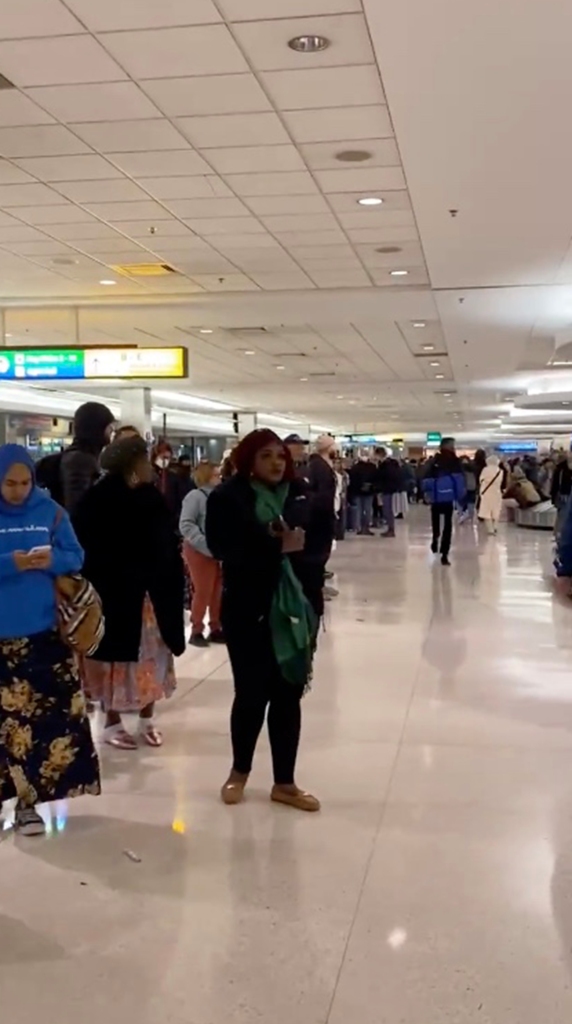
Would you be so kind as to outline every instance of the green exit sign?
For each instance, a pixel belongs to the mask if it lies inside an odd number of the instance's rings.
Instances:
[[[428,432],[426,436],[427,438],[427,446],[431,445],[436,446],[440,445],[442,440],[442,436],[440,432]]]

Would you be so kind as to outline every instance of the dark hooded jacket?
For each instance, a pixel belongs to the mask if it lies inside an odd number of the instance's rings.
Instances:
[[[72,444],[64,453],[61,459],[60,474],[63,504],[67,511],[73,516],[79,501],[100,476],[99,457],[108,440],[106,432],[114,420],[113,413],[103,404],[96,402],[88,402],[78,408],[74,418],[74,438]]]

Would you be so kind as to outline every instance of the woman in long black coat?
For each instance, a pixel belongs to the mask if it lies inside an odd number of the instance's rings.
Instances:
[[[139,742],[122,725],[121,712],[139,712],[138,738],[152,747],[161,746],[162,736],[152,720],[155,701],[172,694],[176,685],[173,656],[184,653],[184,571],[178,543],[164,499],[151,482],[152,472],[144,439],[132,437],[114,443],[105,451],[101,462],[106,474],[83,498],[74,517],[74,526],[85,552],[84,574],[92,583],[102,599],[106,633],[96,653],[83,664],[84,684],[92,699],[102,703],[107,716],[104,738],[107,743],[121,749],[135,749]]]
[[[268,725],[274,772],[273,800],[310,812],[320,808],[318,799],[297,787],[294,774],[301,728],[301,698],[309,681],[321,600],[313,585],[315,575],[304,557],[305,529],[309,524],[310,500],[304,483],[296,480],[290,453],[273,431],[261,430],[250,433],[232,453],[236,474],[210,494],[207,505],[206,538],[211,553],[223,563],[222,624],[234,675],[235,695],[231,717],[233,764],[230,776],[222,789],[222,800],[229,805],[242,801],[260,731],[268,708]]]

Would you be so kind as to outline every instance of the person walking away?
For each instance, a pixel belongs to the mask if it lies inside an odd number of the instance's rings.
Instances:
[[[551,489],[551,499],[553,504],[557,510],[557,516],[556,533],[558,534],[562,526],[564,511],[572,491],[572,451],[563,456],[557,464],[553,473]]]
[[[481,473],[480,482],[480,495],[479,518],[487,523],[488,534],[496,535],[502,509],[502,490],[503,472],[497,456],[488,456],[487,465]]]
[[[220,791],[224,804],[240,804],[251,770],[256,746],[267,709],[274,778],[271,799],[305,811],[319,811],[319,800],[296,785],[295,771],[301,728],[301,699],[308,685],[319,620],[316,608],[312,608],[313,571],[310,565],[310,590],[306,592],[305,532],[311,509],[311,497],[297,478],[288,448],[271,430],[256,430],[247,435],[234,450],[235,476],[212,491],[207,501],[206,538],[211,554],[222,562],[224,579],[222,621],[234,679],[235,695],[231,716],[233,759],[231,774]]]
[[[316,575],[315,588],[324,588],[326,576],[326,566],[331,554],[335,532],[335,512],[336,478],[334,467],[336,452],[335,438],[328,434],[322,434],[315,443],[315,451],[310,457],[307,469],[307,476],[311,502],[311,514],[308,525],[307,547],[312,554],[312,563]],[[325,594],[326,598],[337,597],[338,591],[332,587],[327,587]]]
[[[46,492],[36,486],[33,461],[25,448],[17,445],[0,446],[0,804],[17,796],[15,828],[26,836],[44,834],[45,825],[35,805],[85,794],[100,794],[99,764],[92,740],[82,692],[71,649],[61,639],[57,628],[56,577],[80,571],[84,557],[67,515]]]
[[[40,461],[36,468],[36,481],[39,487],[46,489],[54,500],[68,511],[72,517],[76,507],[83,494],[98,480],[101,473],[99,462],[100,455],[103,449],[110,441],[113,429],[114,415],[105,405],[97,402],[87,402],[76,410],[73,423],[73,439],[71,445],[62,452],[47,456]]]
[[[351,468],[349,472],[349,483],[348,492],[350,500],[357,507],[357,534],[363,536],[374,536],[371,528],[373,517],[373,503],[377,472],[376,464],[366,455],[360,455],[357,461]]]
[[[220,621],[222,590],[222,571],[219,562],[212,556],[206,541],[205,526],[208,495],[220,482],[220,469],[212,461],[199,464],[194,474],[195,489],[189,492],[183,502],[179,528],[183,538],[183,553],[193,585],[193,593],[191,607],[191,631],[190,644],[199,647],[207,647],[211,643],[225,643]],[[209,636],[207,640],[204,633],[205,617],[207,610],[209,614]]]
[[[375,451],[379,460],[378,465],[376,486],[382,500],[382,507],[386,530],[380,534],[384,538],[395,538],[395,530],[394,496],[401,491],[401,470],[398,461],[389,456],[385,448],[380,448]]]
[[[435,554],[440,550],[442,564],[446,566],[450,565],[449,556],[452,537],[452,526],[455,503],[462,504],[465,497],[465,479],[461,462],[455,453],[454,438],[443,438],[440,449],[430,462],[423,483],[424,494],[431,503],[432,535],[431,551]],[[441,535],[441,519],[443,519],[443,531]]]
[[[459,521],[473,520],[476,506],[477,496],[477,475],[474,463],[467,455],[461,459],[461,463],[465,480],[465,496],[462,508],[462,514]]]
[[[106,626],[105,635],[95,654],[83,660],[83,671],[86,687],[93,699],[102,703],[106,716],[104,742],[124,750],[136,749],[139,741],[152,747],[159,747],[164,740],[153,719],[155,702],[174,693],[176,682],[173,657],[185,651],[184,614],[184,574],[178,539],[163,497],[152,483],[153,475],[144,439],[135,436],[110,444],[101,459],[106,475],[82,498],[74,520],[79,539],[85,550],[84,574],[101,596]],[[127,732],[120,717],[125,712],[138,712],[138,739]]]

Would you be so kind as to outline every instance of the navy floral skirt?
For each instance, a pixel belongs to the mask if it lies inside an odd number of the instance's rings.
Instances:
[[[0,803],[16,796],[26,806],[87,794],[98,795],[101,790],[98,758],[93,743],[83,695],[73,657],[56,631],[47,631],[25,638],[0,641]]]

